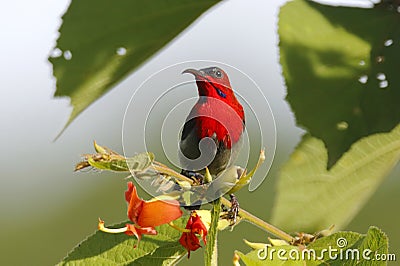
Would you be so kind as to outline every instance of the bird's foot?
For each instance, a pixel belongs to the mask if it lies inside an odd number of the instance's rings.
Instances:
[[[202,185],[204,180],[204,176],[202,174],[192,171],[187,170],[183,170],[182,169],[181,174],[193,180],[195,185]],[[202,204],[201,200],[197,200],[190,205],[189,206],[185,206],[183,207],[187,210],[193,211],[194,210],[199,210]]]
[[[234,226],[235,225],[237,221],[237,217],[239,212],[239,203],[235,195],[234,194],[230,194],[230,198],[231,205],[230,209],[227,210],[225,209],[227,213],[222,217],[222,218],[226,219],[230,221],[230,226]]]
[[[198,185],[202,185],[204,183],[204,179],[205,179],[203,175],[199,173],[193,171],[187,170],[183,170],[182,169],[181,174],[191,179]]]

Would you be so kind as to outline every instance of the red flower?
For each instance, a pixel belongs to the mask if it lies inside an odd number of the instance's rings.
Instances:
[[[128,211],[127,213],[130,220],[136,225],[143,227],[153,227],[168,223],[172,221],[177,219],[182,216],[182,212],[180,208],[179,202],[175,200],[161,200],[145,201],[139,198],[137,194],[136,189],[132,182],[128,182],[128,189],[125,193],[125,197],[128,204]]]
[[[132,224],[126,224],[126,229],[125,234],[126,234],[130,236],[134,235],[140,242],[141,237],[143,234],[152,235],[156,235],[157,233],[157,231],[152,227],[145,227],[139,228]],[[135,246],[136,248],[136,245]]]
[[[191,230],[188,232],[184,232],[179,240],[180,244],[188,250],[188,258],[190,258],[190,251],[194,251],[201,247],[199,238],[195,235],[197,234],[201,236],[203,240],[204,244],[206,244],[206,241],[207,229],[201,220],[199,215],[194,211],[193,210],[185,228]]]
[[[104,222],[100,220],[98,228],[102,231],[110,233],[119,233],[124,232],[128,235],[134,235],[139,241],[143,234],[154,235],[158,234],[154,227],[167,223],[177,219],[182,216],[182,212],[180,209],[179,202],[175,200],[161,200],[145,201],[139,198],[137,194],[136,188],[132,182],[128,182],[128,189],[125,193],[125,198],[128,203],[128,209],[127,213],[129,218],[134,224],[126,224],[126,227],[117,229],[111,229],[104,227]]]

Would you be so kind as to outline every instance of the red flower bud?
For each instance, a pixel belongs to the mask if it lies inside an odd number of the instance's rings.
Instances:
[[[201,220],[199,215],[194,211],[193,210],[185,228],[190,230],[190,232],[184,232],[179,240],[180,244],[188,250],[188,258],[190,258],[190,251],[194,251],[201,247],[199,238],[195,235],[197,234],[201,236],[205,245],[206,241],[207,229]]]

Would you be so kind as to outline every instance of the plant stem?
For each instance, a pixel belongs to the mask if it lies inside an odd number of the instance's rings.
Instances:
[[[157,172],[162,173],[167,175],[172,176],[182,181],[185,181],[191,184],[193,184],[193,180],[181,174],[158,162],[154,161],[152,166]]]
[[[173,222],[169,222],[168,225],[177,230],[183,233],[190,233],[191,231],[190,229],[182,228],[178,226],[176,226]]]
[[[294,240],[294,238],[285,232],[274,226],[268,223],[248,212],[246,210],[240,209],[239,212],[239,216],[243,219],[253,224],[283,240],[288,241],[286,242],[292,243]],[[222,196],[221,200],[222,204],[229,206],[231,205],[230,201]]]
[[[218,228],[218,223],[220,215],[221,209],[221,198],[219,198],[212,202],[211,219],[210,227],[208,231],[207,238],[207,244],[205,252],[205,266],[210,266],[219,264],[218,263],[217,238]]]
[[[248,212],[246,210],[240,209],[239,212],[239,216],[243,219],[278,237],[281,239],[286,241],[293,244],[294,238],[290,235],[276,227],[268,223]],[[153,166],[155,170],[163,173],[168,174],[182,180],[182,181],[186,181],[193,184],[193,180],[190,179],[178,173],[164,165],[158,162],[154,162]],[[221,199],[221,203],[227,206],[231,206],[230,201],[223,197]],[[255,171],[262,162],[263,154],[262,150],[260,157],[261,158],[257,164],[256,168],[252,171]]]

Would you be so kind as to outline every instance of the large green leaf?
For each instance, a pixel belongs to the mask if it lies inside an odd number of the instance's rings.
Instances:
[[[387,174],[400,159],[400,125],[388,133],[379,133],[364,138],[354,144],[348,152],[328,171],[326,168],[327,152],[322,141],[307,135],[303,139],[282,169],[278,184],[277,194],[273,212],[272,223],[288,231],[296,231],[315,232],[335,225],[335,229],[343,228],[354,216],[377,188]]]
[[[175,37],[205,11],[219,0],[204,0],[200,1],[184,0],[155,0],[149,1],[131,0],[109,1],[83,0],[73,0],[67,11],[64,15],[56,50],[49,59],[53,66],[53,73],[57,80],[57,89],[54,95],[60,97],[66,96],[70,97],[73,108],[68,124],[90,104],[101,96],[130,72],[137,67]]]
[[[288,91],[287,98],[295,114],[297,123],[308,130],[315,137],[322,139],[327,147],[329,156],[328,167],[331,167],[354,142],[363,137],[375,133],[389,131],[400,122],[400,109],[398,105],[400,101],[400,76],[397,72],[400,66],[400,15],[395,9],[390,10],[382,6],[371,9],[327,6],[306,0],[294,0],[282,7],[279,17],[280,59]]]
[[[307,246],[307,248],[315,250],[317,254],[321,254],[323,249],[331,247],[338,250],[336,259],[330,258],[329,253],[328,252],[324,253],[323,260],[321,257],[320,261],[325,263],[323,265],[339,266],[342,265],[361,265],[365,266],[369,265],[373,266],[388,265],[385,260],[378,261],[381,255],[386,256],[388,252],[389,241],[387,236],[378,227],[371,226],[366,235],[364,235],[352,232],[339,232],[323,238],[319,239]],[[340,257],[340,250],[342,250],[342,257]]]
[[[287,266],[320,265],[331,266],[338,265],[354,265],[373,266],[386,265],[386,261],[382,260],[378,261],[381,255],[386,256],[388,253],[388,237],[378,228],[374,227],[370,227],[366,235],[352,232],[338,232],[329,236],[318,239],[314,242],[308,245],[306,249],[288,245],[282,246],[273,246],[269,245],[267,249],[259,250],[254,250],[246,254],[236,251],[246,266],[257,266],[266,265],[277,266],[283,265]],[[282,252],[280,256],[283,260],[278,257],[278,252]],[[376,253],[378,257],[375,257]]]
[[[78,245],[71,253],[58,264],[61,265],[172,265],[181,259],[188,252],[179,244],[178,240],[181,234],[180,232],[166,224],[155,228],[159,234],[155,235],[144,235],[139,243],[136,238],[132,236],[128,236],[123,233],[119,234],[111,234],[98,231]],[[173,222],[177,225],[183,228],[187,220],[187,217],[183,217]],[[118,224],[116,227],[122,227],[129,222]]]

